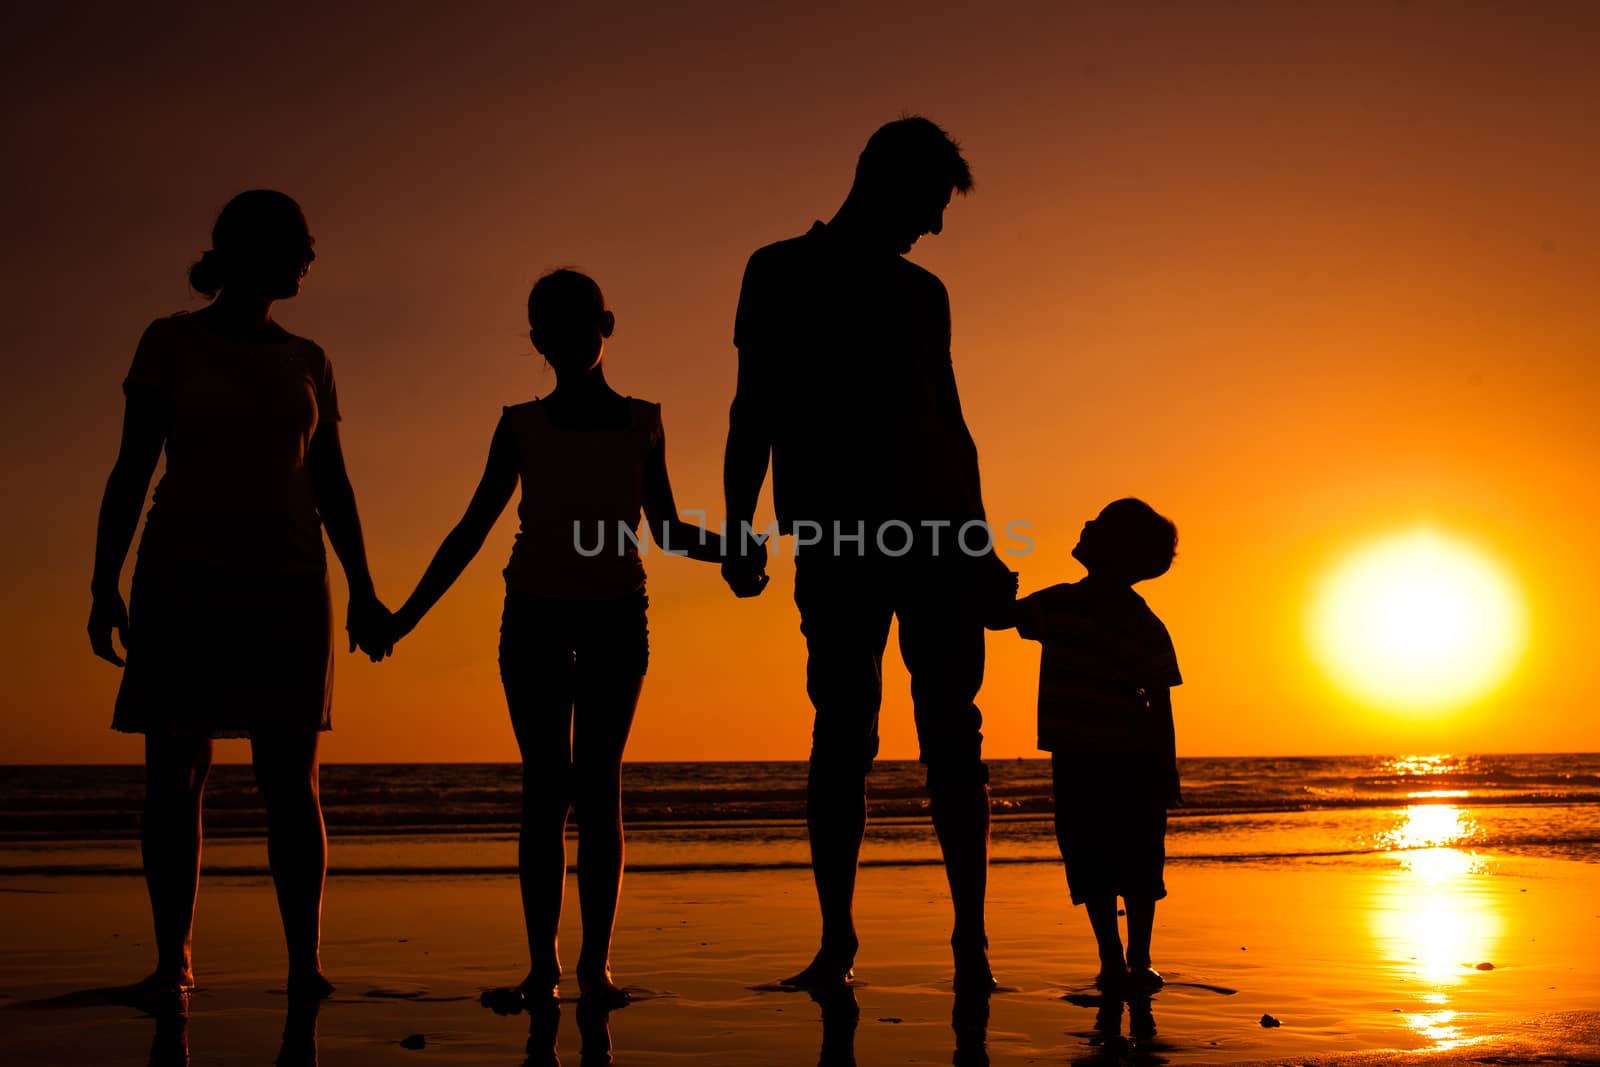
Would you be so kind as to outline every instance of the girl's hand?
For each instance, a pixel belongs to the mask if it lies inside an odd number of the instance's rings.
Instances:
[[[391,645],[396,644],[402,639],[410,634],[420,622],[421,617],[411,610],[409,602],[393,614],[391,622]]]
[[[1185,806],[1181,791],[1181,783],[1179,773],[1175,763],[1170,772],[1167,788],[1166,808],[1177,808]]]
[[[128,646],[128,615],[125,603],[119,591],[111,591],[95,595],[92,605],[87,629],[94,654],[120,668],[125,666],[125,660],[117,653],[111,637],[115,630],[125,652]]]

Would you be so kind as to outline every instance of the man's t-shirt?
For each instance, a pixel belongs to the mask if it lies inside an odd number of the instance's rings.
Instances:
[[[1164,741],[1165,722],[1158,722],[1149,704],[1153,690],[1182,684],[1173,644],[1164,625],[1140,596],[1125,587],[1106,589],[1079,582],[1054,585],[1017,601],[1015,613],[1018,634],[1043,643],[1038,700],[1038,744],[1041,750],[1116,755],[1152,752]]]
[[[864,247],[819,221],[804,235],[761,248],[749,259],[740,294],[733,339],[739,350],[738,384],[729,422],[771,442],[774,509],[785,533],[799,520],[818,522],[830,533],[830,522],[943,519],[959,522],[982,516],[976,448],[962,416],[951,363],[949,296],[938,277],[893,253]]]

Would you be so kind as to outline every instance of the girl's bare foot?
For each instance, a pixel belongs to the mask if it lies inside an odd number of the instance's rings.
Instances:
[[[797,974],[780,980],[779,984],[788,988],[813,990],[826,990],[853,983],[853,962],[860,943],[852,931],[845,941],[835,944],[824,943],[808,966]]]
[[[581,1002],[594,1006],[609,1009],[621,1007],[629,1003],[631,998],[626,990],[616,985],[608,968],[594,972],[587,972],[580,970],[577,975]]]

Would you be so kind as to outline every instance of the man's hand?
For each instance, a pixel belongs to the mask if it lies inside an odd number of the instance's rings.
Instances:
[[[759,595],[770,581],[770,576],[765,573],[765,559],[757,560],[731,560],[723,563],[720,571],[723,578],[737,598],[751,598]]]
[[[721,565],[721,575],[737,598],[751,598],[759,595],[766,587],[771,577],[765,573],[767,557],[766,538],[746,538],[740,535],[730,555]]]
[[[976,594],[976,605],[985,628],[993,630],[1008,629],[1015,625],[1013,611],[1019,586],[1019,574],[1009,569],[996,553],[992,552],[979,563],[979,573]]]
[[[125,661],[117,652],[111,636],[114,630],[125,652],[128,646],[128,615],[125,603],[119,591],[107,591],[94,596],[87,628],[93,654],[120,668],[125,666]]]

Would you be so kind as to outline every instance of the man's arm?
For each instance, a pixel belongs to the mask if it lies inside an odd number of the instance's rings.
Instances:
[[[986,520],[976,444],[964,419],[953,368],[949,297],[943,283],[936,280],[937,304],[943,341],[943,358],[939,360],[934,393],[938,431],[943,441],[949,480],[959,498],[955,503],[965,519]],[[1018,590],[1018,577],[999,556],[991,531],[991,547],[980,568],[976,596],[987,629],[1009,628],[1010,605]]]
[[[976,444],[965,421],[954,372],[951,342],[951,317],[948,293],[942,283],[936,281],[938,306],[945,351],[939,365],[935,387],[939,431],[944,438],[951,463],[950,476],[954,483],[961,486],[967,499],[966,504],[973,518],[984,518],[986,514],[983,503]]]

